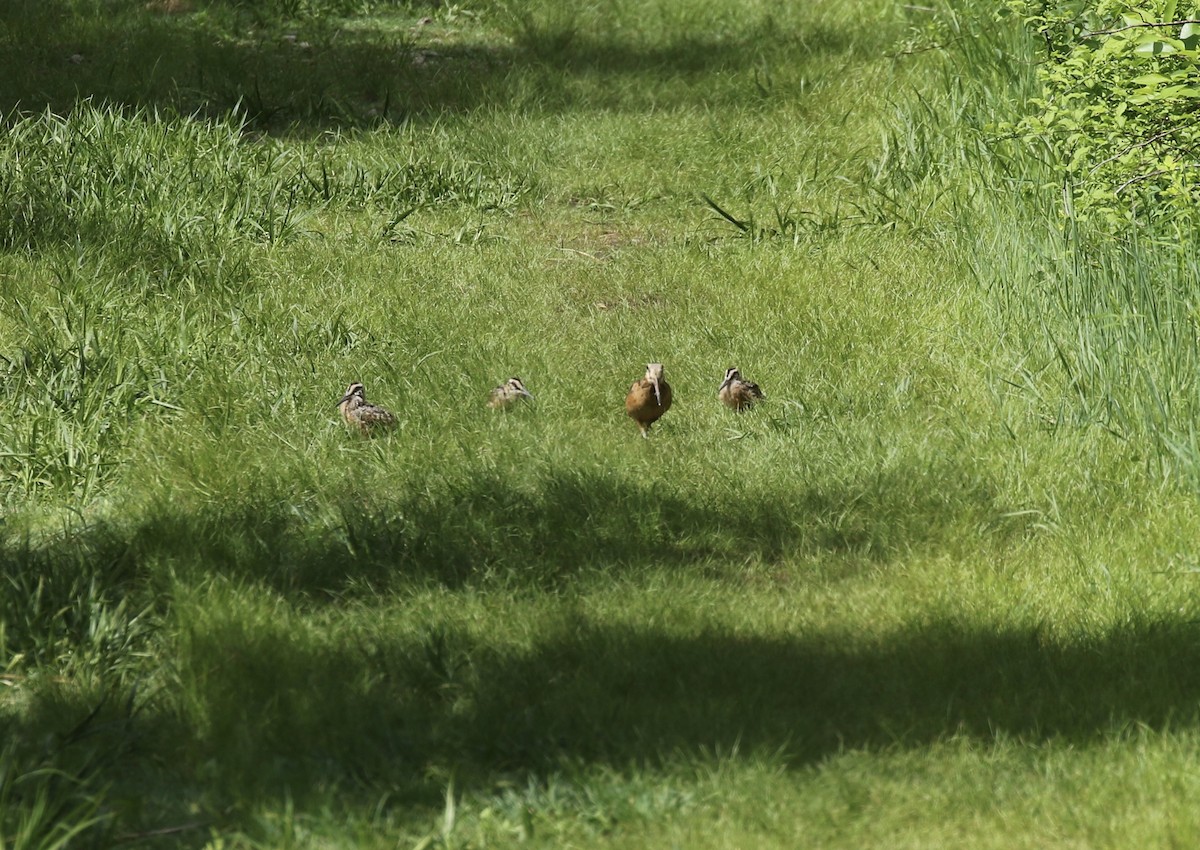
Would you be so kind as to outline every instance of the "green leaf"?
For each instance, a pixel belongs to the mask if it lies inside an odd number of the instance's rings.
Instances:
[[[1135,53],[1142,55],[1166,55],[1178,52],[1177,48],[1171,44],[1165,41],[1155,39],[1138,44],[1135,48]]]
[[[1193,87],[1182,85],[1175,85],[1159,90],[1155,99],[1195,99],[1200,92],[1200,89]]]

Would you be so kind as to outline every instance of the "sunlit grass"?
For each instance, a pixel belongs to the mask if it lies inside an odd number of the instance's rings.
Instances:
[[[1052,253],[1032,225],[1042,210],[1008,191],[1035,185],[1038,165],[983,132],[1024,89],[1017,30],[971,31],[978,21],[919,10],[879,4],[662,3],[561,7],[199,3],[180,13],[84,3],[3,13],[11,113],[0,149],[0,368],[4,375],[0,436],[0,703],[2,843],[49,848],[72,827],[77,841],[259,847],[402,846],[1120,846],[1186,843],[1192,833],[1169,813],[1189,800],[1196,720],[1196,510],[1135,418],[1132,365],[1165,356],[1156,331],[1187,324],[1182,301],[1147,322],[1098,320],[1094,272]],[[622,411],[623,394],[649,361],[663,361],[677,402],[645,441]],[[395,433],[369,441],[345,430],[333,405],[351,380],[399,417]],[[716,387],[731,364],[764,387],[768,401],[742,416],[720,407]],[[503,414],[485,408],[487,389],[515,373],[537,398]],[[1157,259],[1136,276],[1132,304],[1157,305]],[[1058,357],[1046,343],[1064,322],[1078,311],[1085,332]],[[1182,416],[1191,348],[1182,345],[1169,396]]]

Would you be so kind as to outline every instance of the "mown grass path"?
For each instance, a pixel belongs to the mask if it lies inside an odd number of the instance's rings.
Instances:
[[[32,812],[39,792],[93,837],[186,846],[1044,847],[1186,844],[1194,827],[1177,813],[1194,791],[1197,643],[1189,582],[1197,517],[1192,500],[1147,483],[1138,447],[1080,427],[1012,379],[1040,366],[1023,358],[1000,297],[981,286],[962,216],[976,183],[924,178],[956,173],[939,104],[953,75],[914,35],[930,13],[884,2],[779,4],[667,0],[646,4],[415,9],[286,22],[217,4],[161,17],[139,4],[104,15],[88,7],[6,20],[16,51],[6,105],[75,112],[69,120],[15,116],[0,161],[9,191],[0,271],[5,516],[0,597],[3,754],[30,792],[0,774],[11,812]],[[651,361],[665,363],[676,403],[645,441],[621,409],[625,391]],[[400,418],[394,434],[364,441],[341,426],[333,405],[353,380]],[[764,387],[768,401],[742,416],[720,407],[716,387],[731,364]],[[500,414],[484,407],[489,387],[519,374],[537,401]],[[79,778],[78,784],[38,779],[47,764]],[[241,101],[246,123],[213,118]]]

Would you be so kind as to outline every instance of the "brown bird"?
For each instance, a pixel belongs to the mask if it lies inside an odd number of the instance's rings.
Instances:
[[[744,380],[736,367],[732,367],[726,370],[724,379],[718,390],[718,396],[725,405],[739,412],[751,408],[756,401],[766,398],[758,384]]]
[[[495,409],[503,409],[507,408],[521,398],[533,400],[533,396],[526,388],[520,378],[513,376],[504,383],[492,389],[489,395],[488,407]]]
[[[672,401],[672,389],[663,376],[663,366],[659,363],[649,363],[644,377],[632,384],[625,402],[626,413],[637,422],[643,437],[647,439],[650,426],[670,408]]]
[[[379,406],[366,401],[363,384],[355,382],[350,384],[346,392],[337,404],[343,418],[347,424],[357,429],[362,435],[367,436],[392,428],[396,423],[396,417],[389,411]]]

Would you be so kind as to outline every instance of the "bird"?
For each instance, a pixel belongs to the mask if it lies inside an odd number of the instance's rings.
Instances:
[[[650,427],[656,421],[669,409],[672,403],[672,389],[663,376],[663,365],[659,363],[649,363],[644,377],[633,383],[627,395],[625,403],[626,413],[638,423],[642,437],[647,438]]]
[[[366,401],[363,383],[351,383],[337,405],[343,418],[347,424],[355,428],[365,437],[394,427],[397,421],[395,415],[384,408]]]
[[[724,379],[718,390],[718,397],[725,405],[739,412],[751,408],[756,401],[765,398],[764,394],[757,384],[743,379],[737,367],[731,367],[726,370]]]
[[[533,395],[528,391],[520,378],[513,376],[502,384],[495,387],[489,393],[488,407],[495,409],[505,409],[521,398],[533,400]]]

